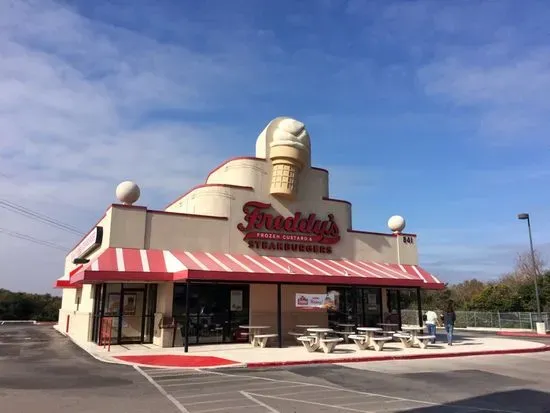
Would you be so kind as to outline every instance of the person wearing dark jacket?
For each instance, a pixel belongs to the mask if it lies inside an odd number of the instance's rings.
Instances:
[[[454,310],[453,303],[449,302],[445,311],[443,315],[443,322],[447,335],[448,346],[452,346],[453,332],[456,319],[456,314]]]

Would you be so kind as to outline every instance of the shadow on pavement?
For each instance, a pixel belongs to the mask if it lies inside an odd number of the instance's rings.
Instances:
[[[498,392],[447,403],[435,406],[416,408],[406,411],[409,413],[438,413],[445,412],[447,407],[451,411],[457,411],[452,409],[458,409],[462,408],[466,409],[470,407],[478,411],[484,411],[482,409],[487,409],[487,411],[498,411],[502,409],[505,411],[527,413],[550,413],[550,394],[545,392],[530,390],[513,390],[509,391]]]

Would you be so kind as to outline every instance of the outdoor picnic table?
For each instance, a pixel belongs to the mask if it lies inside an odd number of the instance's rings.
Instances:
[[[269,326],[258,326],[244,325],[240,325],[239,328],[249,330],[249,338],[251,343],[254,343],[254,337],[255,335],[259,335],[261,332],[261,330],[269,329],[271,327]]]
[[[334,330],[330,328],[323,328],[316,327],[312,328],[308,328],[305,330],[309,333],[313,333],[312,334],[315,338],[315,343],[316,343],[320,344],[320,340],[330,333],[334,333]]]
[[[404,326],[400,328],[402,329],[401,330],[405,332],[409,332],[411,337],[411,343],[414,345],[418,343],[417,337],[420,332],[424,331],[424,327],[416,326]]]
[[[307,332],[312,334],[314,338],[312,343],[308,345],[309,349],[308,351],[315,351],[320,348],[326,353],[332,352],[335,346],[337,341],[343,339],[330,338],[332,339],[326,339],[329,343],[324,342],[326,335],[335,332],[332,328],[308,328]]]
[[[357,330],[364,333],[365,336],[366,334],[367,340],[367,346],[370,342],[372,337],[374,337],[374,335],[377,331],[378,332],[382,331],[382,328],[376,327],[357,327]]]

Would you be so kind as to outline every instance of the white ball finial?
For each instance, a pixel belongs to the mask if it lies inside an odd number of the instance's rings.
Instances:
[[[398,215],[395,215],[390,217],[387,224],[390,230],[395,233],[399,233],[403,231],[406,225],[406,221],[403,217]]]
[[[135,183],[131,181],[124,181],[119,184],[116,189],[116,197],[122,204],[127,205],[131,205],[139,199],[140,195],[140,190],[139,186]]]

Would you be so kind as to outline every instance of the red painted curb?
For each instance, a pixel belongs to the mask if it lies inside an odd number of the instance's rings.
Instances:
[[[515,332],[503,331],[499,331],[495,334],[502,336],[524,337],[535,337],[546,338],[550,338],[550,334],[548,333],[544,334],[540,334],[527,332]]]
[[[463,352],[459,353],[435,354],[422,354],[406,356],[387,356],[365,357],[357,357],[338,359],[310,360],[306,361],[272,362],[263,362],[247,363],[248,368],[274,367],[311,364],[328,364],[343,363],[380,361],[401,360],[424,359],[447,358],[488,355],[496,355],[515,354],[534,353],[550,351],[550,344],[545,346],[527,349],[497,350]]]

